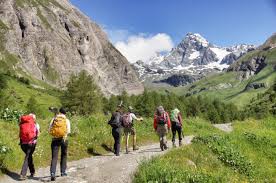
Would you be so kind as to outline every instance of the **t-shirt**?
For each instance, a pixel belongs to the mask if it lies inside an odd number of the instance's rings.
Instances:
[[[133,120],[137,120],[138,119],[134,113],[130,113],[129,116],[130,114],[130,119],[133,123]]]

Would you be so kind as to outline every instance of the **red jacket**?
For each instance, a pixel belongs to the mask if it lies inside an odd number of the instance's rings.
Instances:
[[[157,129],[158,121],[157,120],[158,116],[156,113],[154,116],[154,124],[153,124],[155,131]],[[167,120],[168,118],[167,122],[168,128],[171,128],[171,123],[170,118],[167,112],[165,112],[164,115],[166,115]]]

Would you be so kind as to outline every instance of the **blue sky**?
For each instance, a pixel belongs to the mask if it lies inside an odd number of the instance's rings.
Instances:
[[[180,42],[188,32],[195,32],[200,34],[212,43],[222,46],[226,46],[243,43],[256,44],[258,45],[264,42],[272,33],[276,32],[276,15],[275,0],[169,0],[93,0],[71,0],[71,2],[104,28],[108,33],[111,40],[114,44],[121,41],[127,41],[132,36],[142,37],[146,38],[153,37],[159,33],[163,33],[170,37],[174,45]]]

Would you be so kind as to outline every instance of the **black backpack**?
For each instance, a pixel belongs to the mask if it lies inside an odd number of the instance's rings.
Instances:
[[[114,112],[111,117],[111,118],[108,122],[109,125],[113,128],[117,128],[121,127],[122,120],[121,119],[121,114],[118,112]]]

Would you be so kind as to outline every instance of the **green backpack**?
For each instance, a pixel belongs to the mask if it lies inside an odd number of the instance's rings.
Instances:
[[[172,122],[178,122],[179,123],[178,115],[179,111],[180,110],[173,109],[175,110],[172,110],[170,114],[170,118]]]

